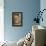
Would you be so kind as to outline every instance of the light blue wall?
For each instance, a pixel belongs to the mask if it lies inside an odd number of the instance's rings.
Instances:
[[[5,37],[5,40],[10,41],[17,41],[21,38],[25,36],[30,30],[31,32],[33,18],[36,17],[36,14],[34,13],[40,9],[40,1],[38,0],[4,0],[5,3],[3,4],[5,5],[4,12],[4,24],[5,28],[4,26],[5,30],[4,28],[5,32],[4,31],[5,35],[4,33]],[[12,27],[12,13],[14,10],[15,12],[18,11],[22,11],[23,13],[23,26],[21,27]]]
[[[40,25],[41,25],[46,27],[46,11],[44,11],[42,16],[43,18],[43,23],[41,20]],[[41,10],[46,9],[46,0],[41,0],[40,3],[40,10],[43,11]]]

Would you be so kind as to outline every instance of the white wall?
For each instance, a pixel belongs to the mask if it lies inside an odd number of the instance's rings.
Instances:
[[[4,7],[3,9],[4,4],[4,0],[0,0],[0,42],[3,42],[4,40]]]

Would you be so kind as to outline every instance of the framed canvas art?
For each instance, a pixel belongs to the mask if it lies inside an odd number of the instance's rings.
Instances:
[[[22,17],[23,16],[22,12],[12,12],[12,26],[22,26],[23,25],[22,22],[23,22]]]

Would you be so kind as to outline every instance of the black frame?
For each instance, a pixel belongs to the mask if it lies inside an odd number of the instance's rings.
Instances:
[[[23,25],[23,13],[21,12],[12,12],[12,26],[14,26],[18,27]],[[16,25],[14,22],[14,20],[15,22],[14,17],[17,13],[19,17],[19,14],[22,14],[20,15],[21,19],[21,24],[20,25]]]

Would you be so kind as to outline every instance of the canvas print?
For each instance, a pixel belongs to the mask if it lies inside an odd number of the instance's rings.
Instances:
[[[12,12],[12,26],[22,26],[22,12]]]

